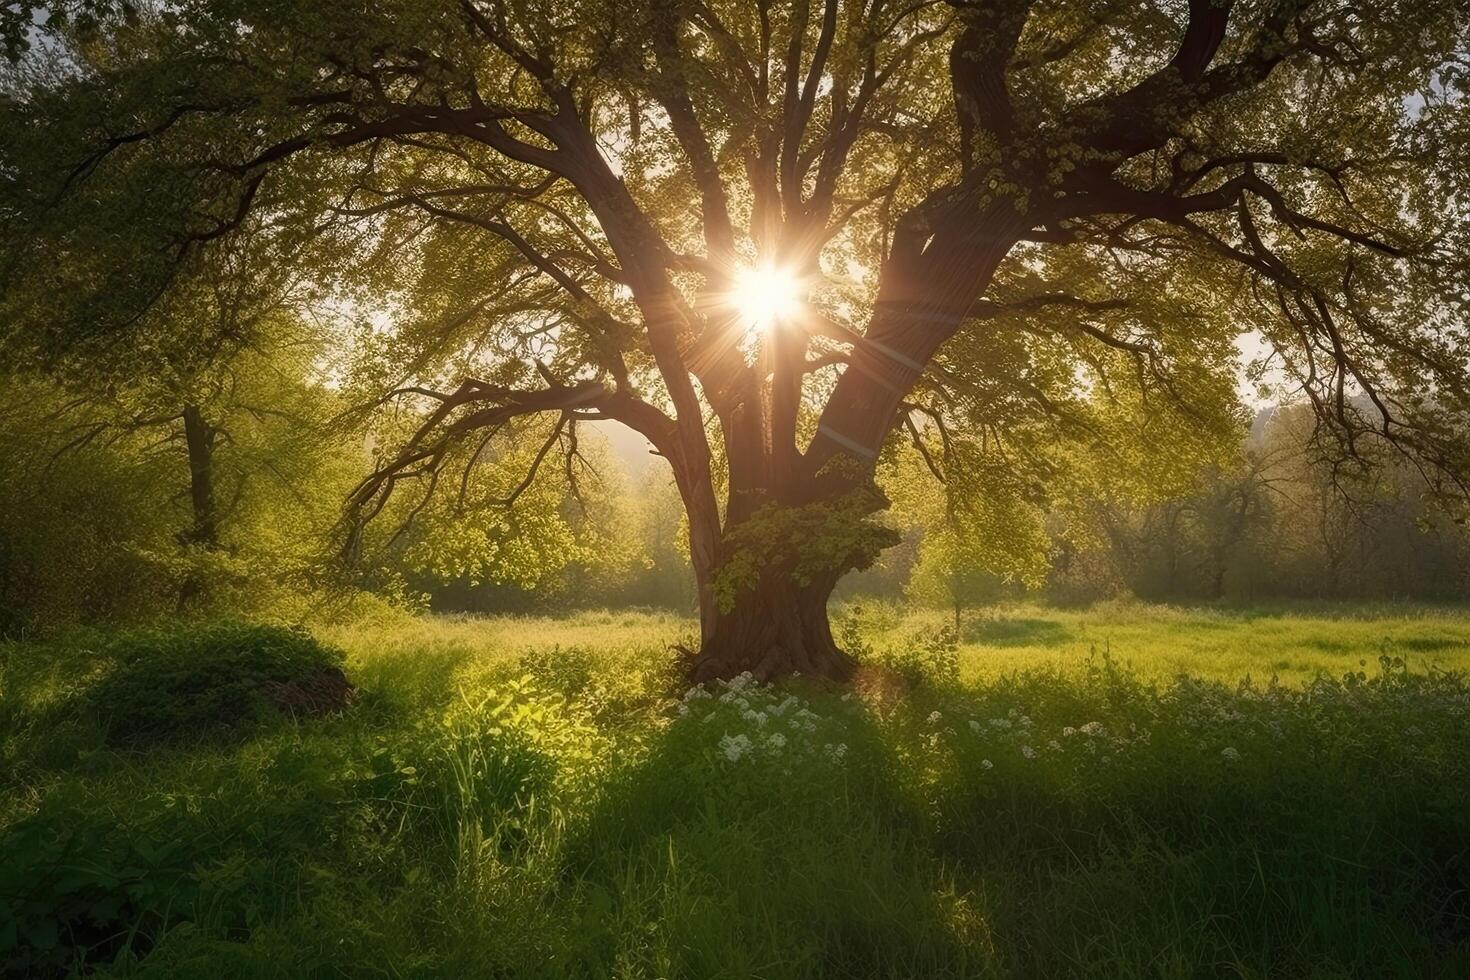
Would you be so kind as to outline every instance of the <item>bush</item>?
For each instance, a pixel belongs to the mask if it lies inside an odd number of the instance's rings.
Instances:
[[[110,744],[126,744],[169,741],[215,733],[239,732],[286,715],[322,713],[344,705],[353,693],[342,672],[343,654],[318,642],[305,629],[243,624],[217,624],[205,626],[126,633],[105,651],[116,666],[85,694],[88,705],[99,721]]]

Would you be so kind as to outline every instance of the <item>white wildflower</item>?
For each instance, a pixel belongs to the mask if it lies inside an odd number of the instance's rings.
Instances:
[[[981,760],[981,764],[982,768],[988,770],[993,768],[993,763],[987,758]]]
[[[941,720],[942,716],[939,711],[935,710],[928,715],[928,722],[931,724],[936,724]]]
[[[1035,759],[1036,753],[1034,749],[1028,745],[1023,745],[1021,748],[1021,752],[1024,757],[1028,759]]]
[[[1227,761],[1234,762],[1239,760],[1240,756],[1239,752],[1233,747],[1227,747],[1222,750],[1221,754]]]
[[[778,750],[782,749],[786,744],[786,738],[779,733],[772,733],[767,740],[767,744],[772,748]]]
[[[1077,734],[1077,728],[1070,726],[1065,726],[1062,730],[1062,735],[1065,737],[1070,737]]]
[[[972,731],[978,732],[981,730],[981,726],[979,722],[972,718],[969,722],[969,726]]]
[[[727,734],[720,740],[719,747],[730,761],[737,761],[744,755],[749,753],[753,747],[749,738],[743,734],[732,736]]]

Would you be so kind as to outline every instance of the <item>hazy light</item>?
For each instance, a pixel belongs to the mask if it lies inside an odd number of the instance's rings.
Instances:
[[[757,331],[768,331],[781,321],[795,316],[800,308],[802,287],[799,279],[788,270],[772,265],[744,268],[737,274],[732,294],[732,302],[749,329]]]

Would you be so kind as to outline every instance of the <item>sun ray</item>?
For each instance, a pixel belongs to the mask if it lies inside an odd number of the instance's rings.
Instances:
[[[761,265],[742,269],[737,274],[732,294],[732,302],[750,333],[767,333],[780,323],[795,316],[800,309],[802,290],[800,279],[789,270],[773,265]]]

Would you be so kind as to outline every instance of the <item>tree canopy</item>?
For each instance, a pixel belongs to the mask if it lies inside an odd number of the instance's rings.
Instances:
[[[1205,458],[1241,421],[1236,389],[1243,335],[1263,351],[1253,369],[1311,405],[1317,444],[1346,467],[1386,444],[1448,496],[1466,490],[1470,385],[1467,52],[1470,12],[1461,0],[1235,0],[904,2],[885,0],[616,0],[556,5],[518,0],[198,0],[158,3],[8,3],[3,36],[15,59],[3,88],[3,346],[13,359],[52,367],[127,346],[133,371],[151,350],[207,355],[218,330],[162,315],[222,252],[241,248],[355,314],[390,324],[352,357],[345,385],[369,406],[410,406],[418,419],[350,496],[345,551],[359,551],[362,523],[401,492],[464,483],[494,441],[536,430],[528,472],[590,422],[617,421],[641,433],[668,462],[683,502],[703,617],[695,676],[850,672],[827,627],[825,603],[839,576],[870,563],[894,535],[870,519],[886,505],[873,474],[905,442],[946,483],[1032,496],[1067,493],[1059,466],[1079,451],[1104,461],[1150,451],[1162,468]]]

